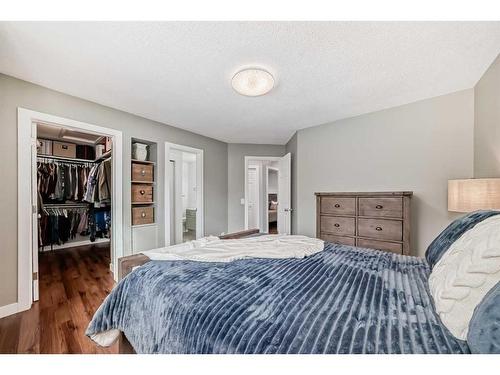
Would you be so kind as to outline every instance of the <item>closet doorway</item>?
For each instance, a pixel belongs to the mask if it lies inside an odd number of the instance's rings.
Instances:
[[[42,306],[50,305],[54,291],[63,287],[69,293],[64,279],[81,278],[74,286],[81,289],[83,278],[89,283],[89,289],[102,287],[102,291],[108,290],[117,274],[117,259],[123,255],[122,214],[121,206],[122,196],[122,161],[121,153],[122,143],[121,132],[106,128],[23,109],[18,109],[18,166],[19,170],[18,191],[19,202],[18,235],[19,266],[18,273],[18,311],[29,309],[33,301],[40,299]]]
[[[166,209],[165,214],[165,243],[172,245],[190,241],[204,236],[203,207],[203,150],[181,145],[173,144],[167,142],[165,148],[165,174],[166,178],[165,189],[165,205]]]
[[[291,234],[291,156],[289,153],[282,157],[245,156],[245,167],[244,180],[245,196],[244,200],[245,210],[245,229],[253,229],[257,228],[261,233],[276,234]]]

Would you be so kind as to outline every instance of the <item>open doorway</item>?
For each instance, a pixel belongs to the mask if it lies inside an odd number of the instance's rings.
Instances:
[[[278,192],[278,188],[279,168],[275,166],[266,166],[267,182],[266,190],[267,192],[267,218],[268,218],[267,222],[268,234],[278,234],[278,205],[279,199]]]
[[[57,264],[69,264],[69,260],[76,260],[74,266],[78,267],[86,263],[84,257],[93,252],[96,257],[95,266],[109,272],[111,261],[111,250],[110,246],[112,218],[111,213],[112,202],[111,195],[113,181],[111,176],[112,138],[84,131],[76,131],[61,125],[36,122],[37,144],[37,160],[36,164],[37,182],[36,189],[38,222],[34,230],[37,234],[37,251],[33,251],[33,270],[38,276],[35,281],[33,291],[33,300],[37,301],[40,296],[48,295],[49,291],[43,289],[50,285]],[[68,265],[58,271],[64,273]]]
[[[203,219],[203,150],[170,143],[166,143],[166,196],[166,216],[165,235],[166,243],[172,245],[190,241],[204,236]]]
[[[261,233],[278,234],[291,234],[291,222],[290,218],[291,210],[291,181],[290,177],[291,163],[291,156],[288,154],[283,157],[263,157],[245,156],[245,229],[258,228]]]
[[[111,288],[117,275],[117,259],[122,256],[122,216],[121,205],[113,204],[122,200],[121,132],[115,130],[19,108],[18,123],[18,166],[19,170],[18,193],[19,206],[18,227],[19,260],[18,265],[18,311],[28,310],[34,301],[40,301],[40,308],[56,309],[62,304],[72,304],[73,300],[68,297],[72,292],[71,287],[77,285],[92,287],[89,276],[99,274],[99,286],[102,299]],[[66,291],[67,301],[53,300],[54,291],[62,288]],[[87,292],[97,293],[93,288]]]

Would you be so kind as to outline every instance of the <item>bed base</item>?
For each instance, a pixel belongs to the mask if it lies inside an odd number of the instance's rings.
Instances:
[[[127,256],[118,259],[118,279],[121,280],[131,272],[132,272],[134,268],[142,265],[150,261],[148,257],[142,254],[137,254],[133,255]],[[126,337],[123,332],[120,332],[119,341],[119,354],[136,354],[134,349]],[[251,230],[246,230],[228,234],[219,236],[220,239],[236,239],[243,238],[254,235],[259,233],[259,229],[249,229]]]

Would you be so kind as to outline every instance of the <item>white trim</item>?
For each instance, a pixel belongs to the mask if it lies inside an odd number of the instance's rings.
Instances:
[[[90,245],[95,244],[99,244],[111,242],[109,238],[96,238],[94,242],[90,241],[90,238],[89,240],[85,240],[69,242],[64,243],[60,245],[56,245],[52,246],[52,249],[50,246],[46,246],[41,252],[47,252],[59,250],[73,247]]]
[[[197,205],[196,228],[196,238],[200,238],[205,235],[204,226],[204,150],[183,145],[165,142],[165,208],[164,212],[165,214],[165,246],[169,246],[171,237],[170,228],[171,230],[170,215],[171,206],[170,203],[170,184],[168,180],[170,176],[168,169],[169,168],[170,154],[171,149],[188,152],[196,154],[196,169],[197,191]]]
[[[36,134],[31,135],[31,123],[40,122],[58,125],[73,129],[86,131],[113,138],[112,167],[112,179],[113,183],[112,196],[112,215],[111,266],[116,280],[118,275],[118,264],[117,259],[123,256],[123,192],[122,188],[123,180],[122,132],[120,131],[74,120],[34,111],[18,107],[18,246],[18,311],[24,311],[31,307],[33,291],[32,284],[32,227],[31,223],[32,211],[31,184],[25,183],[31,180],[31,147],[25,147],[31,144],[32,135],[36,139]],[[29,228],[29,237],[25,229]]]
[[[262,217],[261,206],[262,206],[261,201],[261,193],[263,181],[262,180],[262,164],[256,164],[254,165],[249,165],[246,171],[247,177],[250,170],[255,169],[255,173],[256,197],[255,208],[257,220],[257,226],[262,233],[262,225],[261,221]],[[255,217],[255,211],[254,214]],[[250,192],[249,195],[250,197]]]
[[[250,160],[263,161],[279,161],[282,157],[260,156],[244,156],[244,203],[245,201],[244,208],[244,216],[245,230],[248,230],[248,188],[247,173],[249,162]]]
[[[23,311],[31,308],[33,291],[32,284],[32,249],[31,242],[33,237],[31,220],[32,216],[31,187],[31,177],[32,165],[31,155],[32,141],[31,126],[32,122],[30,113],[25,110],[18,109],[18,182],[18,222],[17,226],[18,238],[18,287],[17,296],[18,311]]]
[[[20,311],[19,309],[19,305],[18,302],[3,306],[0,306],[0,318],[1,318],[18,313]]]

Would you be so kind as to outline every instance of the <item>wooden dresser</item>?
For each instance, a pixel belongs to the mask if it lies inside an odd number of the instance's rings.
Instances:
[[[367,192],[359,193],[353,192],[315,193],[317,201],[317,218],[316,227],[317,237],[329,242],[376,249],[401,254],[410,255],[410,203],[413,192]]]

